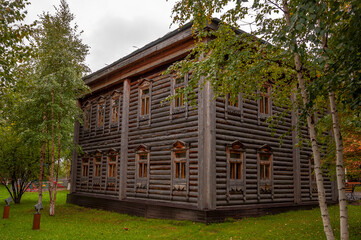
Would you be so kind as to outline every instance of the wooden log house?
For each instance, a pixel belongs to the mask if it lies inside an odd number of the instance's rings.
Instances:
[[[276,129],[276,134],[272,135],[265,120],[269,115],[282,110],[272,105],[269,95],[271,87],[267,87],[259,101],[239,99],[237,105],[223,99],[213,100],[213,94],[209,83],[198,93],[197,106],[188,106],[181,96],[170,102],[164,102],[165,98],[187,84],[189,75],[181,79],[175,79],[170,75],[165,76],[161,74],[169,65],[185,57],[194,44],[191,27],[189,23],[106,67],[85,77],[84,81],[91,88],[92,93],[78,101],[85,113],[84,124],[75,126],[75,140],[83,149],[83,155],[73,154],[71,192],[68,196],[67,202],[83,206],[105,209],[133,215],[155,218],[184,219],[203,222],[214,222],[221,221],[228,217],[254,216],[317,205],[317,191],[311,159],[312,152],[310,148],[305,147],[301,149],[292,147],[297,143],[296,133],[286,136],[281,147],[278,137],[288,131],[297,120],[296,113],[289,113],[284,124]],[[337,201],[335,183],[326,178],[325,186],[328,202]],[[214,20],[209,27],[217,27],[218,21]],[[302,129],[303,134],[307,135],[307,129]]]

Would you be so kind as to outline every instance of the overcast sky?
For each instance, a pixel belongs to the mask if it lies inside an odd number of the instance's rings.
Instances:
[[[84,31],[82,35],[83,42],[90,46],[90,52],[86,60],[87,63],[93,72],[113,62],[139,48],[156,39],[177,28],[174,24],[170,30],[171,18],[171,11],[174,1],[158,0],[67,0],[71,11],[75,16],[75,21],[78,25],[80,30]],[[46,12],[55,13],[54,6],[58,6],[61,0],[31,0],[31,5],[27,7],[28,13],[27,20],[32,21],[38,19],[38,15],[45,11]]]
[[[67,0],[71,11],[75,16],[75,22],[79,25],[79,30],[83,30],[82,38],[84,43],[90,46],[90,52],[86,61],[92,72],[96,71],[134,51],[139,48],[163,36],[167,33],[179,27],[175,25],[170,26],[172,21],[171,14],[171,10],[176,0],[78,0]],[[27,7],[28,13],[26,21],[30,22],[34,21],[44,12],[55,13],[54,6],[59,6],[61,0],[30,0],[31,4]]]

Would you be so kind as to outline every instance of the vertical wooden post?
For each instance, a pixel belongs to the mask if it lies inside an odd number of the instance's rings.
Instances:
[[[71,171],[71,184],[70,193],[74,193],[76,190],[76,186],[77,168],[78,154],[76,150],[73,150],[72,158]],[[77,120],[74,125],[74,135],[73,140],[74,144],[78,144],[79,142],[79,134],[80,124]],[[80,104],[78,100],[77,103],[80,108]],[[90,128],[91,126],[91,121],[90,123]]]
[[[301,203],[301,193],[300,174],[301,169],[300,164],[300,148],[295,146],[295,145],[299,143],[299,141],[297,137],[297,132],[298,116],[297,112],[294,111],[296,110],[292,110],[291,115],[292,126],[295,128],[292,130],[292,134],[293,156],[293,163],[294,193],[294,203],[298,204]],[[295,96],[293,92],[291,98],[294,103],[295,100]]]
[[[215,209],[216,205],[216,136],[215,138],[216,130],[216,113],[215,100],[213,99],[214,95],[211,88],[210,82],[207,81],[204,85],[203,90],[199,89],[198,106],[198,153],[199,163],[198,167],[199,171],[199,192],[198,207],[201,209]]]
[[[3,218],[4,219],[8,219],[9,218],[10,206],[6,205],[5,207],[4,205]]]
[[[121,134],[121,138],[120,161],[120,175],[119,182],[120,180],[119,189],[119,198],[122,199],[126,198],[126,185],[127,173],[128,151],[128,142],[129,120],[129,111],[130,89],[130,81],[131,80],[128,79],[124,80],[123,89],[123,102],[122,115]]]
[[[40,213],[36,213],[34,214],[33,223],[33,230],[39,230],[40,228],[40,223],[41,215]]]

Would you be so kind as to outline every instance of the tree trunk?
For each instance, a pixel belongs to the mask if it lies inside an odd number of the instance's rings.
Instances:
[[[49,206],[49,214],[50,216],[54,216],[55,212],[54,199],[53,200],[54,182],[54,168],[55,162],[54,149],[55,151],[54,137],[55,133],[53,119],[54,121],[54,112],[53,107],[52,105],[51,118],[51,130],[52,134],[51,147],[51,165],[49,177],[49,185],[50,183],[49,190],[50,199]],[[52,92],[52,104],[54,104],[54,89]]]
[[[328,240],[333,240],[334,236],[331,224],[327,206],[324,186],[323,181],[323,177],[321,167],[321,158],[316,136],[315,125],[312,119],[310,113],[307,116],[307,121],[312,148],[314,159],[315,170],[316,180],[318,192],[318,199],[321,212],[321,216],[323,221],[324,231],[326,236]],[[303,103],[305,107],[308,102],[307,95],[304,79],[302,71],[302,67],[300,55],[296,51],[294,54],[294,60],[297,73],[297,77],[299,84],[301,92]],[[291,26],[290,13],[288,7],[288,2],[285,0],[283,2],[283,7],[284,13],[286,20],[288,26]]]
[[[329,91],[329,97],[330,107],[332,119],[332,125],[336,150],[336,171],[337,185],[339,198],[340,220],[340,234],[341,240],[349,240],[348,219],[347,204],[346,200],[345,185],[345,178],[343,164],[343,145],[339,119],[334,91]],[[324,51],[326,52],[328,48],[328,36],[326,33],[322,38],[322,42]],[[329,65],[325,56],[324,58],[326,62],[325,67],[325,72],[329,71]]]
[[[55,205],[57,194],[58,185],[59,169],[60,164],[61,150],[61,116],[61,112],[59,112],[58,125],[58,150],[57,163],[56,178],[56,182],[54,194],[54,212],[55,210]],[[60,109],[62,109],[62,100],[60,100]]]
[[[44,141],[41,148],[40,164],[39,177],[39,185],[38,192],[39,196],[38,203],[42,203],[43,190],[42,185],[43,187],[43,180],[44,166],[45,158],[46,144],[45,139]],[[46,120],[46,115],[44,114],[43,119],[44,124]],[[43,136],[45,132],[45,126],[42,130]]]
[[[39,185],[38,192],[39,196],[38,203],[42,203],[43,190],[42,185],[43,187],[43,173],[44,169],[45,155],[45,150],[46,146],[45,141],[42,145],[41,150],[40,164],[39,179]]]
[[[346,240],[349,239],[348,220],[347,204],[346,200],[345,185],[345,179],[343,165],[343,146],[342,137],[340,129],[340,125],[338,113],[335,98],[335,92],[331,91],[329,95],[330,106],[332,118],[332,122],[334,137],[336,148],[336,166],[337,182],[339,199],[340,217],[340,236],[342,240]]]

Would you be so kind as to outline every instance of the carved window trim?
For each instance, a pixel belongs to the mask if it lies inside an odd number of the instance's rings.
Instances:
[[[172,179],[171,192],[173,196],[175,192],[178,196],[180,194],[178,193],[185,194],[188,198],[189,192],[189,178],[190,174],[189,169],[189,150],[190,146],[186,143],[178,140],[174,143],[173,143],[171,151],[171,158],[172,162],[171,167],[171,173]],[[183,155],[184,152],[185,154],[184,156],[179,155],[181,154]],[[182,166],[184,171],[182,173]],[[178,173],[177,175],[177,171],[178,169]]]
[[[121,93],[117,90],[113,92],[111,96],[110,113],[110,124],[114,126],[115,125],[119,124],[121,117]],[[115,115],[117,116],[114,116]]]
[[[97,128],[104,128],[105,122],[105,115],[106,101],[104,97],[99,97],[101,98],[98,98],[97,106],[97,110],[96,123]]]
[[[152,124],[151,123],[151,119],[152,99],[152,80],[146,79],[144,79],[140,81],[138,89],[138,128],[139,126],[139,122],[145,121],[148,120],[148,125]],[[144,109],[143,106],[143,102],[144,104]],[[147,106],[146,102],[147,103],[149,104]],[[147,91],[146,93],[144,92]]]
[[[135,171],[135,192],[142,193],[146,193],[148,196],[149,188],[150,168],[150,149],[148,146],[144,145],[139,145],[135,150],[135,164],[136,162]],[[146,159],[141,159],[141,155],[146,155]],[[144,168],[145,164],[147,166],[146,168],[146,172],[144,172]],[[142,170],[142,176],[139,175]]]
[[[245,183],[246,175],[246,151],[244,145],[238,140],[236,140],[231,143],[226,145],[227,172],[227,201],[230,201],[231,194],[243,194],[243,200],[247,199],[246,198],[246,187]],[[232,175],[232,166],[238,167],[240,168],[238,173],[241,175],[238,179],[236,175]],[[233,158],[233,154],[239,155],[239,158]]]
[[[170,112],[171,120],[174,114],[186,113],[185,114],[187,119],[188,117],[188,102],[184,97],[183,93],[182,92],[180,96],[176,96],[178,89],[182,89],[188,85],[189,75],[190,74],[186,74],[181,78],[177,78],[174,73],[171,77],[171,95],[175,96],[175,98],[171,103]],[[179,106],[177,106],[178,104],[176,103],[180,102]]]
[[[243,121],[243,98],[241,93],[239,93],[237,97],[237,106],[232,105],[231,101],[230,100],[230,94],[227,94],[225,98],[225,119],[228,119],[229,114],[235,115],[239,115],[241,117],[241,121]]]
[[[274,198],[274,194],[273,177],[274,179],[273,170],[273,151],[271,147],[266,144],[262,146],[257,150],[257,164],[258,194],[258,198],[260,201],[261,195],[262,194],[271,194],[272,201]],[[261,179],[261,175],[262,169],[265,174],[267,173],[264,170],[266,165],[268,165],[268,171],[269,177],[265,179]],[[262,157],[266,157],[269,159],[262,159]]]

